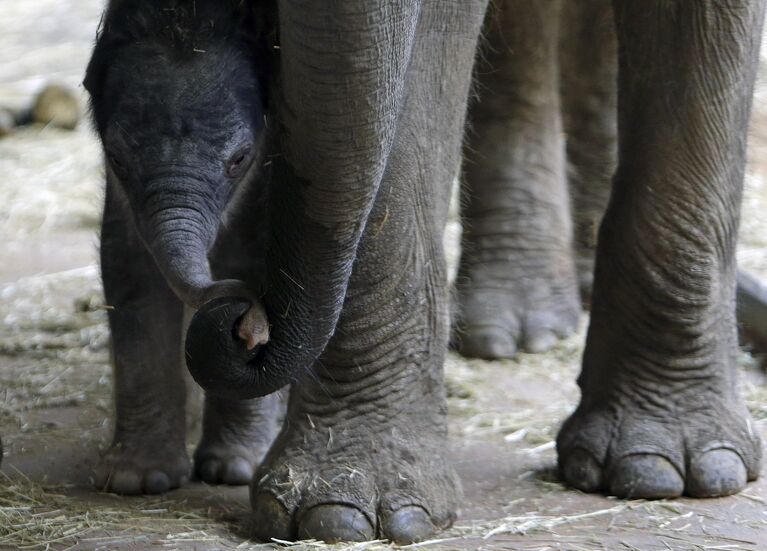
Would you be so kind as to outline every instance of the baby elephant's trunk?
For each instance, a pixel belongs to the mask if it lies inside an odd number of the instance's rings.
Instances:
[[[220,215],[212,208],[210,199],[189,192],[191,186],[174,186],[172,182],[163,182],[162,193],[156,193],[143,204],[151,207],[138,215],[138,224],[144,239],[169,285],[182,302],[197,311],[188,330],[186,341],[187,364],[193,377],[207,392],[235,398],[245,398],[269,393],[275,389],[263,372],[257,371],[250,365],[268,340],[269,326],[264,309],[259,300],[242,280],[213,280],[208,259],[208,253],[217,233]]]
[[[135,204],[138,228],[167,282],[182,302],[196,310],[210,298],[206,296],[214,285],[207,256],[216,234],[219,224],[216,209],[203,191],[204,187],[189,179],[175,178],[160,178],[149,181]]]

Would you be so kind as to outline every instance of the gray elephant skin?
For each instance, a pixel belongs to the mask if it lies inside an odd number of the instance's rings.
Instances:
[[[101,240],[102,273],[113,340],[116,416],[114,441],[94,474],[99,488],[123,494],[156,493],[180,486],[191,474],[209,483],[249,484],[257,538],[418,541],[452,524],[460,501],[459,483],[445,458],[446,406],[442,367],[449,339],[466,356],[500,358],[545,349],[576,328],[582,294],[592,306],[580,384],[583,399],[559,432],[557,447],[562,478],[577,489],[626,497],[720,496],[739,492],[759,471],[761,446],[736,388],[735,250],[749,115],[764,8],[762,0],[569,2],[505,0],[488,7],[485,0],[376,2],[113,0],[107,9],[85,80],[106,160],[106,195]],[[452,183],[461,166],[465,144],[464,245],[451,320],[442,241]],[[184,306],[196,311],[185,338],[186,365],[206,391],[202,436],[191,466],[185,450],[183,359]],[[283,428],[277,428],[275,391],[291,385]]]

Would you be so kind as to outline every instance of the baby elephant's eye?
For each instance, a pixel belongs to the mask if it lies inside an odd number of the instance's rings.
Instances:
[[[106,156],[108,161],[112,168],[118,175],[122,175],[125,170],[125,165],[115,153],[111,152],[107,152]]]
[[[226,170],[226,176],[230,178],[236,178],[242,175],[249,165],[251,160],[251,146],[246,146],[239,149],[232,155],[227,163]]]

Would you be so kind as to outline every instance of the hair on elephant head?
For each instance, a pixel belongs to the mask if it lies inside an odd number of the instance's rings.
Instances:
[[[208,257],[228,209],[237,201],[233,198],[256,181],[265,146],[267,101],[270,70],[267,14],[259,2],[245,3],[234,0],[113,0],[105,14],[84,83],[90,95],[93,118],[103,145],[108,181],[127,206],[139,235],[173,291],[188,307],[221,313],[222,303],[238,310],[237,326],[223,336],[224,348],[237,346],[241,360],[253,356],[252,349],[268,341],[268,322],[255,290],[238,280],[214,280]],[[198,315],[190,340],[200,336],[199,344],[211,354],[204,337],[214,328]]]

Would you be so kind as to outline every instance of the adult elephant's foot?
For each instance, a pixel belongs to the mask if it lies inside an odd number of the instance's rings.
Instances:
[[[162,438],[138,434],[134,437],[123,439],[111,446],[102,456],[94,471],[93,477],[94,485],[97,490],[125,495],[158,494],[181,486],[188,480],[190,471],[190,462],[183,445],[174,438]]]
[[[759,438],[753,433],[750,418],[740,405],[727,404],[719,399],[715,391],[699,389],[689,404],[669,404],[666,411],[650,411],[643,399],[614,399],[600,407],[589,410],[581,408],[572,415],[562,428],[557,442],[561,475],[567,483],[582,491],[589,492],[601,491],[624,498],[667,498],[685,495],[693,497],[716,497],[737,493],[758,476],[760,453]]]
[[[262,398],[238,401],[224,400],[207,396],[205,406],[203,421],[203,435],[194,455],[194,474],[196,478],[210,484],[246,485],[251,481],[255,468],[259,465],[272,443],[277,432],[281,406],[281,399],[276,393]]]
[[[734,365],[721,365],[724,353],[708,364],[700,357],[671,358],[667,349],[650,350],[630,361],[620,360],[626,348],[613,348],[613,354],[605,354],[611,347],[588,344],[584,359],[584,370],[579,381],[583,394],[580,406],[564,424],[557,439],[560,473],[567,483],[584,492],[603,492],[625,498],[667,498],[685,495],[693,497],[715,497],[737,493],[758,476],[761,456],[761,445],[743,401],[736,392],[734,381]],[[588,340],[596,342],[593,326]],[[665,363],[658,363],[665,354]]]
[[[251,488],[255,535],[264,542],[274,538],[285,540],[316,539],[328,542],[349,541],[364,541],[383,538],[402,544],[424,540],[453,523],[459,486],[455,474],[445,461],[444,434],[433,434],[434,427],[423,426],[420,431],[418,418],[387,419],[373,411],[368,414],[346,412],[350,422],[329,426],[311,415],[296,416],[270,453],[270,460],[256,473]]]
[[[530,253],[507,254],[507,258],[493,262],[473,262],[467,258],[459,276],[457,301],[453,331],[453,345],[463,356],[487,359],[511,358],[519,351],[538,353],[550,348],[560,340],[573,334],[577,328],[581,312],[573,263],[569,250],[537,255],[536,259],[530,259]]]

